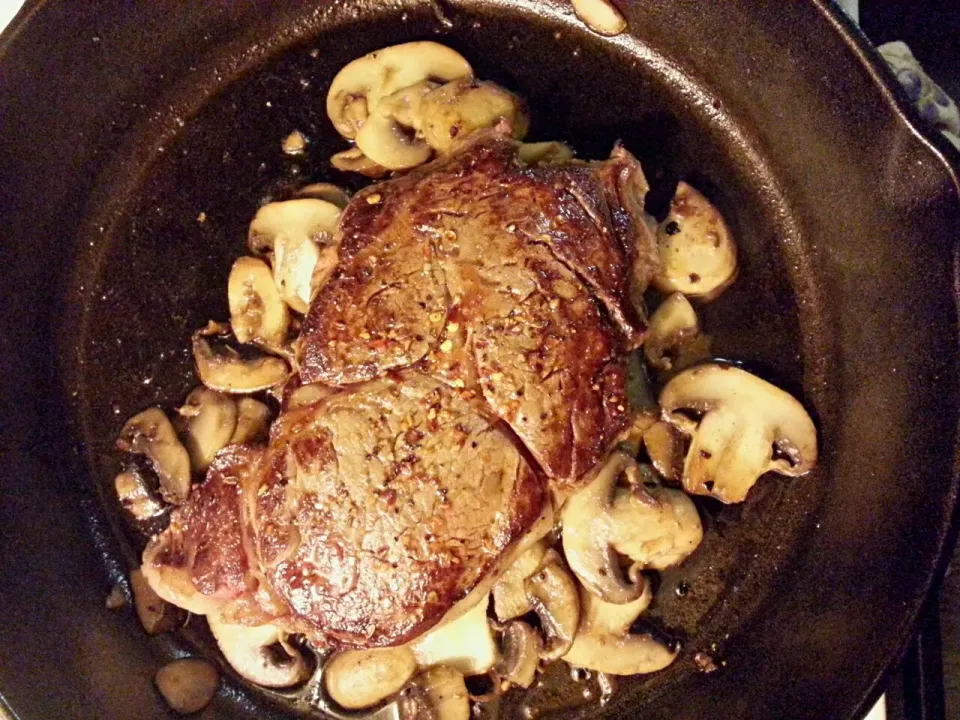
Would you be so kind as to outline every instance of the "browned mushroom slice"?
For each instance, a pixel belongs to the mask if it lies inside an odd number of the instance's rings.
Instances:
[[[281,346],[285,341],[289,324],[288,309],[280,294],[269,266],[262,260],[250,257],[241,257],[234,262],[228,281],[228,298],[233,332],[240,343],[259,342],[269,347]]]
[[[430,145],[422,139],[417,131],[420,124],[421,106],[424,96],[437,86],[433,83],[423,82],[401,89],[382,99],[377,107],[373,109],[356,135],[357,146],[368,159],[391,170],[405,170],[426,162],[433,155]]]
[[[285,634],[275,625],[248,626],[226,623],[217,614],[207,615],[208,624],[225,658],[238,674],[251,682],[264,687],[281,688],[290,687],[304,681],[309,676],[310,668],[302,655],[286,641]]]
[[[239,394],[252,393],[279,385],[286,381],[291,373],[288,363],[281,358],[247,346],[236,348],[228,344],[229,335],[223,334],[220,326],[212,324],[193,335],[193,355],[198,374],[203,384],[209,388],[222,392]]]
[[[643,593],[639,598],[625,604],[607,603],[586,590],[581,590],[582,621],[577,636],[570,650],[563,659],[572,665],[612,675],[631,675],[656,672],[670,665],[677,656],[676,652],[648,634],[630,634],[630,626],[649,605],[652,598],[648,582]]]
[[[529,688],[533,682],[539,665],[542,648],[541,638],[531,626],[521,620],[515,620],[508,623],[504,628],[501,635],[502,657],[493,670],[494,678],[500,682],[504,681],[522,688]]]
[[[388,169],[376,163],[364,155],[359,148],[355,147],[332,155],[330,161],[333,167],[344,172],[354,172],[372,179],[382,178],[390,172]]]
[[[674,293],[665,299],[654,313],[649,322],[649,333],[644,346],[644,353],[648,363],[658,371],[678,371],[709,357],[709,338],[701,334],[697,316],[689,301],[682,293]]]
[[[661,420],[648,427],[643,434],[643,444],[653,466],[662,477],[670,481],[680,481],[683,473],[683,468],[685,451],[683,436],[677,429],[670,424]]]
[[[267,441],[269,433],[271,412],[269,407],[263,403],[250,397],[241,397],[236,401],[237,411],[237,420],[235,429],[230,439],[230,444],[262,443]]]
[[[531,606],[538,616],[545,635],[545,640],[541,655],[544,660],[553,660],[559,658],[568,651],[575,637],[580,617],[579,598],[575,582],[564,566],[558,552],[551,550],[545,556],[540,568],[535,574],[525,580],[524,584]]]
[[[661,393],[660,400],[664,418],[690,440],[683,471],[683,483],[687,492],[712,496],[726,503],[741,502],[762,474],[772,471],[790,477],[802,476],[814,468],[818,457],[816,429],[809,415],[800,403],[788,393],[745,371],[728,365],[708,364],[688,369],[671,380]]]
[[[603,36],[614,36],[623,32],[627,27],[626,19],[612,3],[607,0],[571,0],[576,15],[582,21],[593,31]]]
[[[479,675],[488,671],[499,661],[499,653],[487,613],[489,602],[489,596],[484,596],[482,600],[464,614],[451,621],[441,624],[413,642],[410,646],[418,665],[424,667],[443,665],[457,669],[465,675]]]
[[[713,300],[734,282],[737,274],[737,248],[731,232],[719,211],[700,193],[682,181],[678,186],[667,217],[658,227],[657,238],[661,267],[653,282],[654,286],[663,293],[679,292],[703,301]]]
[[[294,310],[302,314],[307,312],[314,293],[325,282],[336,263],[337,253],[335,237],[341,209],[333,203],[314,198],[300,198],[286,201],[270,203],[260,208],[250,225],[248,236],[248,246],[256,252],[273,252],[273,279],[280,296]],[[264,287],[265,299],[269,291]],[[318,272],[318,266],[326,270]]]
[[[134,468],[120,473],[115,477],[114,485],[117,496],[122,506],[138,521],[145,521],[157,516],[163,511],[165,506],[150,491],[143,476]]]
[[[524,586],[524,581],[536,572],[540,566],[549,546],[544,540],[539,540],[517,558],[498,579],[492,590],[494,609],[497,617],[503,622],[520,616],[530,611],[531,607]]]
[[[117,441],[118,448],[123,451],[144,456],[148,459],[159,480],[161,494],[166,501],[176,505],[185,501],[190,491],[191,479],[190,459],[173,426],[163,411],[158,408],[150,408],[130,418],[124,426]]]
[[[702,537],[702,527],[696,509],[688,497],[679,491],[663,487],[645,488],[641,469],[630,455],[615,451],[587,485],[568,500],[563,513],[563,548],[571,570],[589,591],[610,603],[623,604],[637,599],[643,592],[644,582],[636,573],[645,568],[662,569],[680,562],[696,549]],[[622,554],[630,558],[635,566],[628,579],[623,577],[618,556]],[[629,487],[618,487],[618,482],[624,474],[629,482]]]
[[[197,387],[187,396],[184,406],[180,408],[179,413],[184,419],[185,433],[185,443],[194,471],[203,474],[209,467],[215,455],[230,442],[236,428],[238,415],[237,405],[231,396],[203,387]]]
[[[469,695],[462,674],[455,669],[443,666],[436,666],[420,672],[404,690],[399,700],[398,707],[400,720],[469,720],[470,714]]]
[[[325,665],[323,671],[324,687],[331,698],[340,706],[349,710],[357,710],[372,707],[399,692],[416,672],[417,663],[409,647],[402,647],[365,650],[347,650],[334,655]]]
[[[186,715],[198,712],[207,706],[216,694],[219,683],[219,673],[208,661],[196,658],[186,658],[173,661],[157,671],[154,681],[161,695],[170,708],[178,713]]]
[[[479,129],[493,127],[502,121],[507,121],[515,138],[522,139],[527,133],[529,126],[529,117],[523,102],[518,96],[491,82],[481,81],[471,77],[462,77],[434,89],[424,96],[418,107],[415,122],[427,145],[442,154],[449,153],[465,138]]]
[[[473,74],[468,61],[451,49],[432,41],[418,41],[387,47],[368,54],[353,61],[340,70],[331,84],[326,101],[327,113],[336,130],[345,138],[353,140],[383,99],[402,89],[427,81],[445,82]]]

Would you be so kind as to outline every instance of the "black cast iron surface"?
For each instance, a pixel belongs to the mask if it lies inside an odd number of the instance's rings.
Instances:
[[[108,613],[102,605],[108,589],[135,563],[139,545],[106,491],[116,467],[111,443],[124,418],[151,403],[174,406],[192,385],[186,339],[206,319],[226,317],[224,281],[257,205],[307,178],[340,181],[324,160],[342,145],[326,121],[322,100],[335,70],[358,54],[399,41],[434,37],[465,53],[482,77],[498,80],[531,101],[535,139],[568,139],[585,157],[601,156],[621,137],[664,192],[681,176],[704,190],[730,219],[744,255],[739,284],[701,314],[719,355],[740,360],[803,396],[821,426],[822,470],[802,481],[764,480],[742,508],[701,506],[708,519],[708,539],[688,565],[664,578],[653,615],[656,623],[684,640],[685,654],[668,672],[627,682],[604,713],[623,718],[853,718],[877,696],[880,677],[901,647],[939,569],[956,497],[957,352],[954,256],[960,225],[956,180],[935,150],[911,128],[847,27],[820,3],[650,1],[625,3],[632,33],[607,41],[586,30],[560,1],[284,3],[177,3],[160,0],[146,4],[45,2],[6,36],[0,51],[0,403],[0,648],[0,693],[22,719],[166,717],[150,683],[153,671],[174,654],[212,651],[197,622],[177,636],[146,639],[130,612]],[[204,717],[280,717],[292,706],[229,682]],[[312,139],[307,157],[294,163],[280,154],[280,139],[295,128]],[[716,674],[697,673],[691,657],[702,650],[725,662]],[[534,700],[554,704],[556,683],[547,682]],[[517,701],[500,707],[501,717],[517,716]]]

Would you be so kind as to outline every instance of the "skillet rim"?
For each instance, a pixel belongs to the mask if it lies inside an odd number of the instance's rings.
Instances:
[[[869,75],[872,83],[880,93],[886,105],[910,133],[919,140],[928,155],[935,156],[951,187],[956,205],[960,207],[960,153],[942,136],[926,127],[876,50],[863,33],[841,9],[828,0],[813,0],[812,4],[827,20]],[[913,632],[922,613],[928,610],[946,568],[960,528],[960,509],[957,504],[960,487],[960,428],[956,429],[953,447],[953,475],[950,481],[949,494],[953,502],[952,520],[947,528],[940,528],[940,541],[937,548],[937,562],[925,575],[926,583],[921,594],[924,600],[903,613],[901,626],[890,635],[899,651],[886,660],[886,667],[869,688],[859,709],[861,713],[866,711],[879,694],[897,660],[913,637]],[[16,52],[16,40],[25,27],[42,19],[44,9],[59,0],[28,0],[0,37],[0,65]],[[955,240],[950,251],[953,261],[953,301],[960,308],[960,242]],[[4,711],[5,702],[0,696],[0,717]],[[960,347],[954,347],[955,358]]]

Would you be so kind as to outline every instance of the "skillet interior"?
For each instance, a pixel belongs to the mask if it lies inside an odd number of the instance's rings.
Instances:
[[[685,657],[666,673],[628,683],[607,710],[613,716],[696,718],[721,708],[731,717],[850,717],[883,669],[869,645],[893,655],[927,588],[953,503],[952,448],[956,408],[955,306],[952,298],[950,230],[958,229],[956,197],[940,164],[893,114],[838,37],[816,51],[849,68],[849,76],[823,78],[794,27],[827,28],[826,18],[813,6],[784,13],[745,2],[704,13],[683,2],[638,4],[630,9],[635,37],[604,41],[588,32],[558,5],[469,3],[328,6],[306,17],[296,7],[197,9],[167,26],[156,10],[137,10],[140,29],[109,12],[94,21],[96,52],[118,52],[104,67],[132,62],[131,33],[150,35],[169,52],[152,68],[166,91],[157,98],[143,69],[134,74],[141,84],[112,88],[116,112],[94,118],[96,187],[87,207],[79,191],[65,227],[85,215],[76,243],[48,251],[51,264],[63,263],[65,278],[56,345],[61,386],[38,390],[38,414],[55,433],[60,406],[68,407],[83,458],[67,462],[59,432],[48,447],[52,465],[77,473],[70,481],[107,489],[115,469],[111,443],[124,418],[151,402],[172,406],[192,385],[186,339],[207,318],[227,316],[223,288],[230,262],[242,250],[246,224],[260,201],[302,178],[333,178],[323,160],[342,146],[324,117],[322,98],[336,69],[360,53],[412,37],[439,37],[469,57],[480,74],[521,93],[533,106],[535,139],[570,139],[583,156],[600,156],[621,136],[662,186],[684,176],[706,191],[731,221],[746,256],[738,285],[702,314],[720,355],[739,359],[804,396],[823,429],[824,470],[801,482],[766,481],[741,508],[703,507],[712,520],[709,537],[688,567],[665,578],[654,620],[687,640]],[[119,717],[116,693],[124,688],[159,717],[164,713],[145,685],[160,659],[206,641],[195,633],[145,641],[130,617],[111,618],[84,605],[85,631],[75,631],[67,683],[81,682],[103,708],[77,707],[74,717]],[[121,572],[138,552],[106,492],[108,515],[91,506],[109,572]],[[25,717],[42,716],[23,669],[3,669],[0,687]],[[24,627],[45,638],[63,617],[44,624],[15,602],[20,628],[5,623],[3,642],[24,643]],[[294,164],[282,158],[278,141],[296,127],[312,138],[308,159]],[[252,712],[262,695],[226,692],[211,716]],[[95,571],[85,564],[59,596],[89,598]],[[721,673],[697,675],[691,657],[700,650],[728,661]],[[62,570],[82,548],[53,544],[44,561]],[[91,21],[52,3],[40,9],[47,23]],[[47,668],[52,640],[28,653],[27,667]],[[103,678],[112,663],[126,664],[134,678],[118,685]],[[4,504],[4,517],[21,523],[39,510],[24,498],[19,514]],[[31,557],[26,534],[5,584]],[[27,175],[21,189],[37,191],[57,182]],[[46,366],[24,367],[22,357],[12,371],[28,378]],[[11,263],[22,274],[33,272],[24,254]],[[41,340],[25,345],[39,356],[46,352]],[[681,598],[673,591],[682,581],[692,588]],[[16,216],[30,214],[20,193]],[[717,38],[718,22],[736,37]],[[91,669],[90,645],[101,663]]]

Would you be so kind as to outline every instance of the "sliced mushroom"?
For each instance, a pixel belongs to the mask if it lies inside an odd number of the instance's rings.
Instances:
[[[542,643],[540,636],[531,626],[521,620],[515,620],[508,623],[501,633],[502,657],[493,670],[493,674],[496,679],[524,688],[529,688],[533,681],[539,666]]]
[[[441,154],[449,153],[458,143],[479,129],[493,127],[502,121],[507,121],[514,137],[522,140],[529,128],[529,117],[522,99],[492,82],[479,81],[471,77],[463,77],[440,86],[424,96],[418,108],[419,120],[417,127],[428,145]]]
[[[400,691],[415,673],[417,668],[415,657],[408,646],[367,650],[348,650],[334,655],[323,668],[324,687],[332,699],[343,708],[353,710],[371,707]]]
[[[164,505],[154,497],[148,488],[142,475],[134,468],[120,473],[115,477],[114,485],[117,496],[122,506],[138,521],[145,521],[157,516],[163,511]]]
[[[478,675],[488,671],[499,661],[499,651],[487,615],[489,596],[485,596],[482,600],[464,614],[452,621],[438,626],[413,642],[410,646],[418,665],[424,667],[443,665],[457,669],[465,675]]]
[[[687,492],[712,496],[726,503],[741,502],[762,474],[772,471],[790,477],[802,476],[814,468],[818,458],[817,435],[813,421],[800,403],[788,393],[745,371],[728,365],[708,364],[688,369],[671,380],[661,393],[660,400],[664,418],[690,439],[683,470],[683,484]]]
[[[123,428],[117,441],[117,447],[123,451],[144,456],[151,464],[158,477],[161,494],[166,501],[173,504],[180,504],[186,500],[190,490],[191,480],[190,459],[173,426],[162,410],[155,407],[146,410],[129,419]]]
[[[177,712],[184,715],[198,712],[207,706],[216,694],[219,683],[219,673],[208,661],[196,658],[186,658],[173,661],[162,668],[155,675],[155,683],[161,695],[170,708]]]
[[[515,560],[503,573],[494,586],[492,591],[495,614],[499,620],[506,621],[520,616],[530,611],[531,607],[524,586],[524,581],[536,572],[540,566],[549,547],[545,540],[541,539],[535,543]]]
[[[645,586],[637,571],[647,567],[663,568],[681,561],[694,550],[702,537],[702,527],[694,505],[682,493],[666,488],[645,488],[641,469],[630,455],[616,450],[587,485],[568,500],[563,513],[563,548],[571,569],[589,591],[610,603],[623,604],[638,599]],[[617,552],[627,555],[635,563],[629,578],[623,578]],[[617,488],[618,479],[625,473],[632,487]]]
[[[647,578],[641,577],[643,589],[640,596],[631,602],[623,604],[608,603],[583,588],[580,589],[581,607],[581,623],[578,631],[608,634],[621,634],[627,632],[639,616],[648,609],[653,599],[652,585]]]
[[[248,626],[226,623],[216,613],[206,616],[209,626],[227,662],[245,679],[260,686],[276,688],[290,687],[306,680],[310,673],[310,668],[300,653],[290,646],[280,628],[274,625]]]
[[[564,552],[570,567],[583,585],[592,593],[610,602],[622,604],[635,600],[643,593],[643,583],[630,582],[622,577],[616,554],[610,543],[611,527],[609,511],[614,489],[620,476],[634,461],[626,453],[615,451],[586,486],[569,498],[564,508],[562,518],[562,540]]]
[[[390,170],[402,170],[411,168],[426,162],[432,155],[431,147],[418,135],[423,99],[435,87],[434,83],[424,82],[400,90],[382,99],[378,106],[371,112],[356,136],[357,147],[372,161]]]
[[[353,139],[382,100],[397,91],[425,81],[445,82],[473,74],[468,62],[456,52],[438,43],[427,41],[419,41],[392,46],[370,53],[347,64],[335,77],[328,92],[326,104],[328,116],[337,130],[344,138]]]
[[[398,706],[400,720],[469,720],[470,714],[469,696],[462,673],[452,668],[444,666],[434,666],[419,673],[412,683],[402,692]]]
[[[675,427],[664,421],[660,420],[648,427],[643,434],[643,443],[651,462],[658,473],[668,481],[679,482],[683,474],[684,454],[684,444],[683,437]]]
[[[184,614],[181,609],[165,601],[157,595],[145,577],[142,571],[138,568],[130,572],[130,582],[136,613],[141,624],[148,634],[154,635],[172,631],[182,625],[184,620]]]
[[[281,297],[293,309],[301,313],[307,312],[314,293],[327,280],[335,265],[337,249],[334,238],[338,226],[341,209],[333,203],[313,198],[301,198],[266,204],[257,212],[249,228],[248,245],[255,252],[273,251],[273,278]],[[327,275],[315,273],[316,266],[321,263],[328,269]]]
[[[228,281],[228,297],[232,327],[237,340],[242,343],[260,342],[267,346],[281,346],[285,341],[289,325],[289,314],[287,306],[281,296],[270,268],[263,260],[250,257],[240,257],[234,262]]]
[[[543,165],[562,164],[570,161],[574,156],[573,150],[565,143],[553,141],[534,143],[522,143],[518,149],[518,158],[527,165]]]
[[[684,353],[683,348],[700,337],[699,322],[693,307],[682,293],[674,293],[665,299],[650,318],[649,325],[649,333],[644,345],[644,353],[649,364],[659,370],[679,370],[684,368],[677,366],[698,359],[691,357],[689,352]]]
[[[229,442],[231,444],[259,443],[264,442],[268,439],[269,433],[271,412],[269,407],[265,404],[252,398],[242,397],[236,401],[237,413],[237,419],[236,426]]]
[[[184,442],[191,460],[192,468],[199,473],[205,473],[217,453],[230,442],[237,426],[238,410],[235,401],[228,395],[203,387],[197,387],[187,396],[184,406],[180,408],[179,413],[184,418],[185,432]]]
[[[388,169],[376,163],[364,155],[359,148],[354,147],[335,154],[330,159],[331,165],[338,170],[345,172],[354,172],[372,179],[382,178],[389,173]]]
[[[737,274],[737,248],[731,232],[719,211],[699,192],[682,181],[678,186],[667,217],[658,227],[657,238],[661,267],[652,284],[663,293],[679,292],[706,302],[714,299],[733,283]]]
[[[650,471],[644,484],[637,484],[629,488],[616,488],[608,513],[611,523],[610,543],[614,550],[632,560],[631,574],[647,569],[662,570],[680,564],[698,547],[703,537],[702,523],[695,506],[689,497],[680,490],[653,484],[656,475]]]
[[[643,595],[626,604],[607,603],[586,590],[581,588],[582,620],[573,646],[563,659],[572,665],[614,675],[633,675],[659,671],[671,664],[678,654],[670,649],[649,634],[630,634],[629,630],[631,625],[649,605],[652,597],[648,583],[644,583]]]
[[[596,33],[606,36],[614,36],[623,32],[627,27],[627,21],[617,8],[607,0],[571,0],[574,11],[578,18]]]
[[[541,655],[542,659],[549,661],[560,657],[568,651],[575,637],[580,617],[579,598],[575,582],[563,564],[557,551],[550,550],[546,554],[538,571],[523,582],[530,604],[538,616],[545,635],[545,640]]]
[[[298,198],[312,198],[321,200],[335,205],[342,210],[349,203],[350,197],[346,190],[330,183],[311,183],[298,190],[296,194]]]
[[[279,357],[248,347],[235,348],[230,345],[221,325],[212,324],[194,334],[192,343],[195,364],[201,382],[209,388],[227,393],[242,394],[260,391],[283,383],[291,373],[288,363]]]

